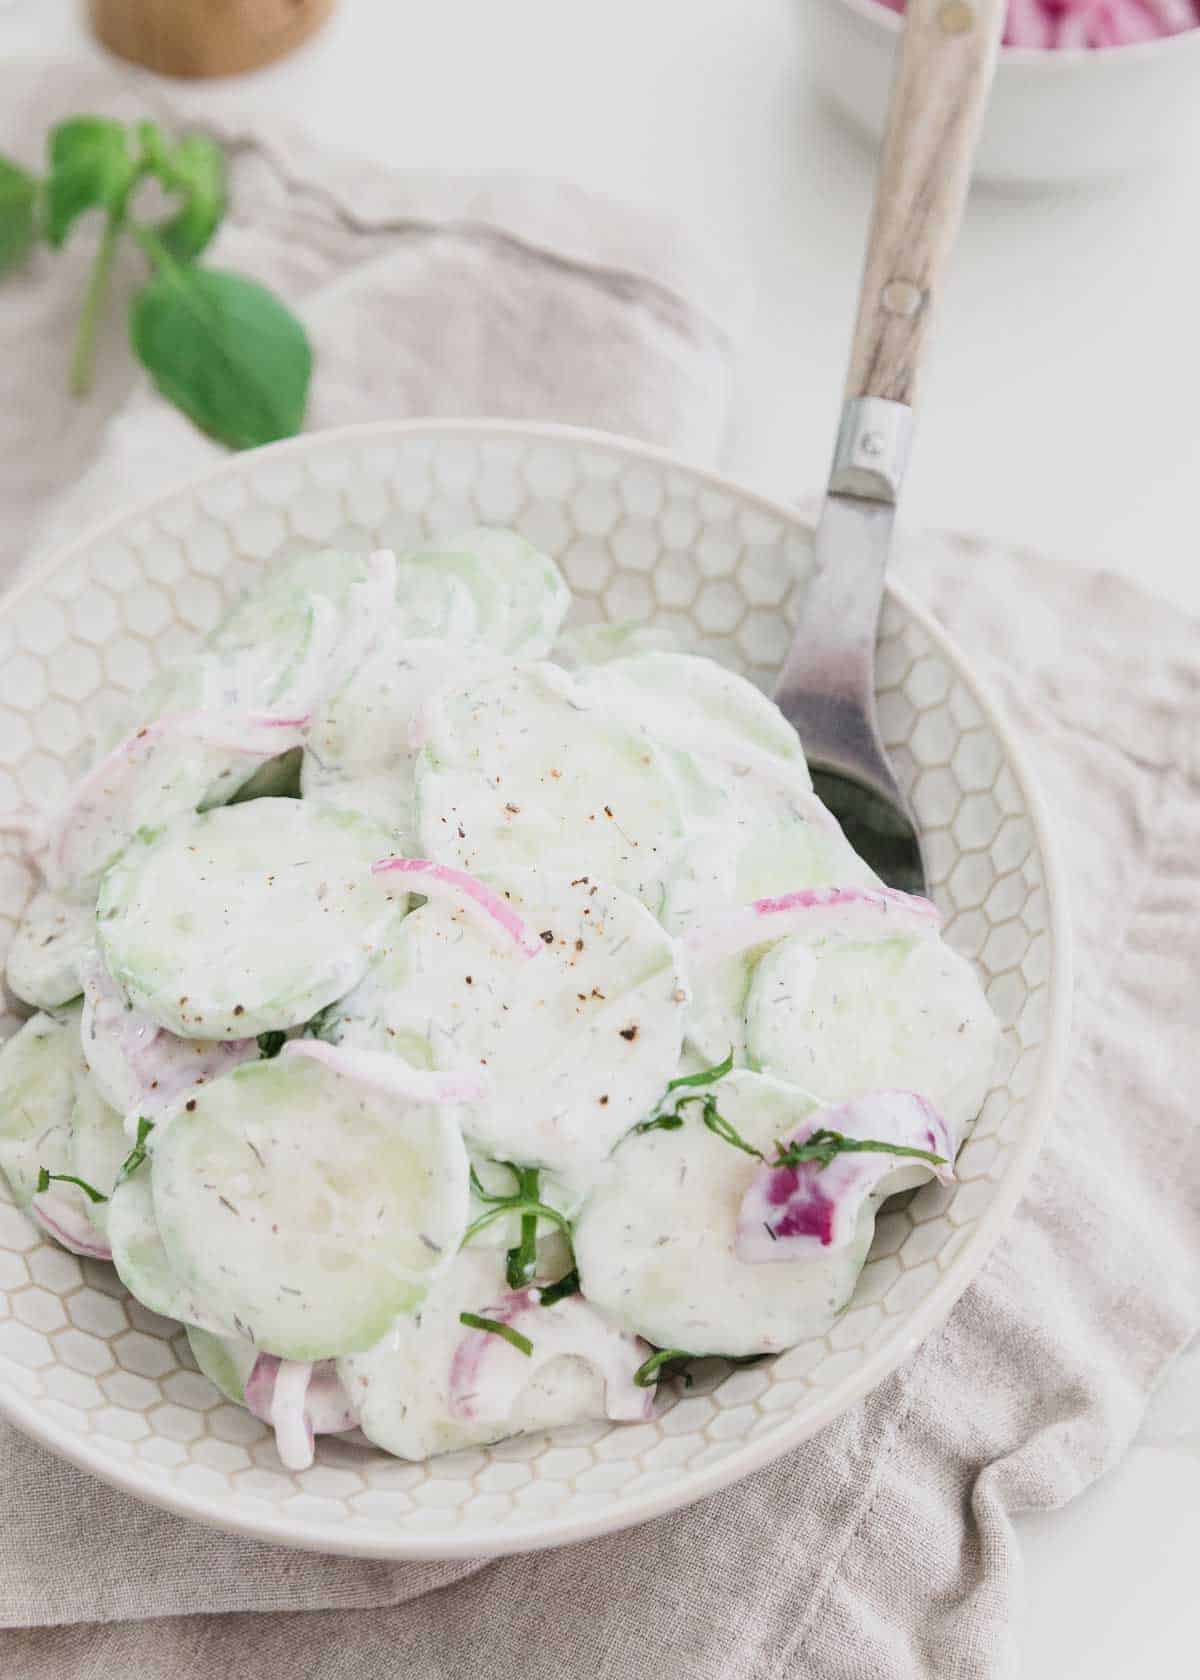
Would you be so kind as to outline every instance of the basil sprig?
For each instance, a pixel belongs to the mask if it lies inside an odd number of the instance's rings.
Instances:
[[[921,1148],[899,1145],[880,1140],[855,1138],[827,1128],[818,1128],[804,1142],[786,1144],[780,1140],[776,1141],[777,1155],[771,1163],[772,1167],[793,1167],[812,1162],[818,1163],[818,1170],[822,1170],[842,1153],[873,1152],[920,1159],[934,1165],[945,1165],[946,1157]]]
[[[92,389],[97,339],[107,306],[116,259],[126,234],[149,261],[150,277],[130,302],[129,341],[157,388],[202,430],[233,448],[249,448],[295,434],[303,423],[313,356],[303,327],[272,292],[241,275],[196,264],[223,220],[227,202],[226,170],[222,150],[204,135],[174,139],[154,123],[124,124],[109,118],[84,115],[57,124],[48,134],[46,175],[39,179],[10,160],[0,158],[0,276],[23,263],[40,238],[52,248],[61,248],[79,217],[95,210],[105,219],[81,307],[69,367],[69,387],[80,397]],[[172,202],[171,214],[154,224],[133,218],[130,208],[138,187],[151,179]]]
[[[710,1089],[733,1070],[733,1052],[732,1047],[727,1056],[719,1063],[691,1074],[679,1076],[668,1083],[663,1100],[665,1106],[674,1092],[681,1091],[685,1093],[675,1098],[673,1107],[663,1106],[662,1111],[635,1125],[632,1131],[639,1134],[659,1130],[678,1130],[683,1126],[685,1117],[683,1111],[689,1104],[699,1104],[702,1122],[709,1130],[733,1147],[760,1160],[764,1159],[762,1153],[743,1139],[732,1124],[720,1113],[715,1093]]]
[[[676,1098],[672,1108],[667,1107],[633,1127],[635,1134],[658,1130],[678,1130],[684,1123],[683,1111],[688,1104],[699,1103],[703,1124],[723,1141],[772,1167],[793,1167],[814,1162],[821,1171],[842,1153],[871,1152],[919,1159],[934,1165],[945,1165],[946,1158],[928,1150],[895,1144],[883,1140],[854,1138],[828,1128],[818,1128],[804,1142],[787,1144],[776,1139],[776,1156],[769,1161],[763,1153],[744,1139],[728,1119],[720,1113],[716,1094],[711,1088],[733,1070],[733,1049],[723,1061],[709,1068],[677,1078],[669,1083],[663,1100],[664,1106],[673,1092],[686,1088],[686,1094]]]
[[[495,1220],[511,1215],[520,1215],[520,1242],[506,1254],[506,1278],[511,1288],[521,1288],[532,1280],[536,1267],[537,1221],[544,1219],[556,1225],[570,1240],[571,1226],[565,1215],[539,1199],[540,1171],[535,1168],[523,1168],[507,1162],[501,1164],[512,1172],[517,1182],[516,1190],[506,1195],[490,1192],[484,1187],[473,1166],[470,1170],[470,1182],[475,1195],[485,1206],[485,1211],[467,1226],[460,1247],[464,1247],[471,1239]]]

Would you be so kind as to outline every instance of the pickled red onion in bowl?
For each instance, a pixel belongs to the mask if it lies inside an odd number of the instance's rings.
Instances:
[[[1176,34],[1200,26],[1200,4],[1195,0],[1009,0],[1003,44],[1012,47],[1039,49],[1109,48],[1134,44]],[[901,14],[905,9],[905,0],[877,0],[881,4]]]

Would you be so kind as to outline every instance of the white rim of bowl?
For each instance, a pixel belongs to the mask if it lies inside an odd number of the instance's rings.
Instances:
[[[881,1344],[852,1378],[821,1398],[803,1417],[703,1470],[680,1473],[678,1485],[616,1503],[610,1511],[550,1520],[511,1533],[465,1529],[454,1535],[404,1533],[338,1537],[337,1532],[246,1510],[235,1501],[179,1491],[125,1462],[106,1459],[84,1445],[85,1438],[41,1414],[35,1403],[0,1385],[0,1413],[73,1464],[142,1501],[215,1528],[302,1550],[399,1561],[434,1561],[529,1552],[577,1542],[624,1529],[693,1504],[771,1463],[830,1423],[889,1376],[945,1319],[985,1262],[1024,1192],[1041,1145],[1060,1080],[1069,1035],[1072,963],[1064,881],[1054,830],[1022,752],[998,706],[956,645],[927,610],[891,581],[887,591],[922,628],[971,693],[1001,744],[1022,795],[1042,862],[1053,959],[1048,977],[1049,1015],[1036,1081],[1028,1096],[1029,1120],[998,1193],[936,1285],[904,1323],[904,1331]],[[77,540],[49,556],[0,598],[0,617],[75,556],[172,500],[244,470],[246,462],[319,453],[326,447],[420,436],[572,443],[674,468],[789,525],[807,525],[799,510],[661,448],[604,431],[555,424],[483,419],[384,421],[327,429],[235,456],[97,523]]]
[[[1011,64],[1049,74],[1069,72],[1090,61],[1099,60],[1109,62],[1119,56],[1142,61],[1180,48],[1180,43],[1190,42],[1193,48],[1200,47],[1200,17],[1195,28],[1145,41],[1111,46],[1080,48],[1036,48],[1001,46],[1000,67]],[[879,0],[834,0],[837,4],[887,33],[898,36],[903,28],[903,17]]]

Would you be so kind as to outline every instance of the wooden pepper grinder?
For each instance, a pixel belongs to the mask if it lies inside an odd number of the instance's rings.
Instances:
[[[107,48],[120,56],[163,74],[185,77],[219,76],[251,70],[288,53],[318,28],[330,14],[334,0],[88,0],[93,31]]]

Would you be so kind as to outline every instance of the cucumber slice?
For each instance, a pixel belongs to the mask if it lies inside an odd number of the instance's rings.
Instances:
[[[6,977],[14,994],[39,1009],[54,1009],[79,997],[82,989],[80,967],[95,944],[95,921],[93,909],[48,890],[41,890],[29,902],[7,954]]]
[[[105,1101],[91,1079],[78,1080],[76,1098],[71,1116],[70,1171],[110,1200],[122,1166],[129,1154],[130,1144],[125,1132],[123,1115]],[[102,1234],[107,1234],[110,1201],[94,1203],[84,1196],[85,1210],[93,1226]]]
[[[427,743],[417,768],[419,829],[424,855],[477,873],[532,865],[576,876],[589,875],[635,894],[654,912],[660,910],[684,835],[680,803],[663,756],[640,725],[615,721],[575,680],[551,664],[516,664],[483,679],[443,689],[429,704]]]
[[[413,635],[484,639],[495,649],[528,658],[542,658],[548,653],[570,606],[570,591],[554,563],[515,532],[478,526],[449,539],[437,548],[404,556],[398,567],[398,598],[407,615],[419,614],[431,627],[410,630]],[[467,630],[462,613],[456,621],[451,612],[452,595],[440,620],[430,610],[430,603],[448,583],[456,583],[472,604],[471,627]]]
[[[938,939],[894,939],[867,944],[824,942],[814,946],[790,937],[770,948],[755,968],[746,1003],[747,1048],[754,1065],[821,1095],[828,1105],[882,1090],[903,1089],[920,1093],[932,1103],[957,1137],[979,1112],[992,1073],[999,1031],[972,966]]]
[[[131,1004],[95,952],[84,971],[84,999],[81,1034],[83,1053],[100,1096],[126,1119],[126,1131],[133,1137],[139,1116],[156,1120],[195,1086],[205,1084],[243,1062],[260,1056],[256,1039],[220,1040],[186,1039],[169,1032]]]
[[[578,1356],[559,1356],[540,1364],[531,1359],[528,1379],[503,1418],[471,1418],[452,1408],[450,1386],[455,1355],[468,1333],[458,1317],[464,1311],[480,1314],[507,1292],[500,1250],[475,1250],[473,1245],[462,1252],[432,1287],[418,1315],[400,1320],[372,1350],[337,1361],[338,1374],[359,1417],[359,1427],[371,1442],[398,1457],[413,1460],[605,1415],[605,1383],[597,1366]]]
[[[57,1017],[44,1014],[33,1015],[0,1049],[0,1164],[18,1206],[26,1210],[32,1204],[41,1166],[54,1173],[71,1172],[71,1119],[79,1087],[87,1078],[80,1046],[80,1009],[77,1005]],[[55,1195],[62,1193],[80,1212],[86,1198],[71,1185],[55,1185]]]
[[[140,834],[102,880],[98,909],[99,940],[108,969],[134,1005],[167,1029],[187,1038],[242,1038],[304,1022],[357,983],[407,905],[389,877],[372,877],[370,864],[390,850],[390,835],[359,814],[320,808],[295,800],[264,799],[182,818]]]
[[[102,875],[139,830],[152,823],[227,802],[263,762],[294,742],[304,717],[238,713],[203,712],[159,718],[128,736],[77,783],[54,821],[44,864],[48,883],[84,903],[93,899]]]
[[[586,1203],[575,1226],[574,1245],[583,1293],[619,1324],[656,1345],[737,1357],[780,1350],[827,1331],[850,1297],[869,1248],[878,1198],[865,1207],[853,1244],[824,1258],[760,1266],[739,1261],[734,1249],[741,1201],[754,1180],[759,1162],[708,1130],[693,1107],[677,1131],[656,1130],[628,1137],[616,1151],[603,1180]],[[735,1071],[712,1088],[723,1116],[745,1141],[767,1154],[815,1106],[796,1088],[751,1072]]]
[[[688,845],[668,892],[663,920],[679,936],[733,907],[811,887],[835,884],[878,886],[874,873],[855,853],[837,828],[816,818],[806,778],[790,783],[790,770],[777,779],[758,770],[718,775],[691,762],[685,803],[690,815]],[[756,953],[748,951],[696,968],[692,976],[695,996],[688,1023],[688,1040],[702,1060],[717,1062],[733,1047],[738,1061],[745,1059],[745,1004]]]
[[[218,1336],[190,1324],[187,1328],[188,1342],[199,1369],[228,1400],[239,1406],[246,1406],[245,1387],[258,1357],[257,1351],[252,1344],[239,1338]]]
[[[308,733],[302,772],[302,796],[317,803],[358,810],[392,831],[397,849],[413,851],[416,842],[415,773],[420,742],[421,712],[429,697],[448,682],[484,674],[496,661],[483,644],[466,642],[452,648],[438,639],[403,640],[384,637],[315,715]]]
[[[283,1056],[243,1067],[200,1091],[151,1142],[151,1179],[158,1226],[173,1270],[228,1330],[250,1339],[259,1350],[303,1362],[358,1351],[373,1345],[397,1317],[418,1307],[433,1274],[449,1262],[466,1228],[468,1160],[457,1126],[447,1111],[396,1102],[311,1061]]]
[[[149,1165],[145,1162],[116,1185],[108,1206],[106,1232],[113,1263],[122,1283],[145,1307],[162,1316],[224,1334],[226,1327],[220,1319],[208,1311],[200,1296],[179,1277],[169,1259],[156,1218]]]
[[[676,1069],[688,996],[679,948],[634,897],[582,875],[572,878],[535,871],[510,871],[486,880],[543,939],[542,951],[530,958],[514,942],[499,943],[489,929],[447,900],[431,901],[405,918],[382,972],[388,983],[376,992],[376,1044],[384,1049],[401,1037],[426,1041],[438,1069],[486,1072],[491,1094],[462,1108],[462,1127],[482,1152],[494,1158],[547,1167],[575,1188],[587,1183],[621,1136],[653,1107]]]
[[[630,657],[612,659],[583,677],[584,685],[602,695],[608,705],[643,722],[652,736],[709,760],[746,765],[739,754],[766,755],[792,767],[798,786],[812,789],[799,737],[775,704],[743,678],[704,657],[669,651],[646,651]]]
[[[329,608],[339,622],[350,604],[356,587],[371,582],[371,555],[327,550],[298,554],[273,565],[263,578],[244,594],[208,638],[207,650],[218,655],[223,669],[239,671],[266,704],[276,704],[285,697],[312,699],[311,674],[318,663],[324,623],[329,618]]]
[[[553,650],[553,661],[572,671],[648,653],[675,653],[680,651],[676,638],[672,632],[633,620],[610,623],[591,624],[566,631],[559,638]]]

